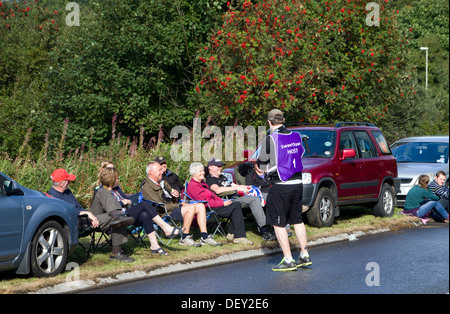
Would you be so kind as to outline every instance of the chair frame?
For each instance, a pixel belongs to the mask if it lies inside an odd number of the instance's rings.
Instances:
[[[211,219],[212,217],[213,221],[213,222],[217,224],[217,226],[212,235],[213,238],[216,234],[218,232],[224,237],[226,238],[226,234],[224,230],[223,226],[226,226],[230,220],[230,218],[226,217],[220,217],[217,212],[216,212],[211,208],[206,200],[196,200],[190,196],[187,192],[187,189],[188,183],[186,180],[183,193],[184,197],[184,201],[191,203],[191,204],[202,203],[205,205],[206,211],[206,215],[207,221]]]
[[[156,207],[160,207],[164,208],[164,212],[165,212],[164,216],[160,217],[167,223],[174,226],[174,227],[178,228],[183,224],[182,220],[181,222],[176,220],[169,214],[165,203],[160,203],[143,198],[142,194],[142,190],[139,195],[139,202],[145,201],[155,206]],[[155,223],[153,223],[155,231],[155,233],[158,239],[163,245],[168,246],[170,243],[174,238],[167,238],[159,226]],[[163,238],[167,239],[165,242]]]
[[[91,229],[88,235],[82,237],[86,237],[89,236],[90,238],[89,246],[87,247],[84,245],[79,241],[78,240],[78,245],[85,251],[87,255],[86,260],[87,260],[98,250],[100,250],[107,245],[111,245],[111,238],[109,234],[107,233],[111,230],[109,229],[105,232],[104,232],[97,228],[91,228]],[[96,242],[96,234],[97,232],[102,233]],[[104,238],[106,242],[104,243],[99,247],[100,243],[103,238]],[[86,216],[87,218],[87,215],[83,215]]]

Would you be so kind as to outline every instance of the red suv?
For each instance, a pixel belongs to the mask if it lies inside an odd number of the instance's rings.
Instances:
[[[371,123],[353,122],[344,122],[331,126],[287,126],[290,130],[301,134],[304,142],[305,152],[302,158],[303,166],[303,210],[306,214],[309,224],[316,227],[330,227],[334,221],[334,217],[339,216],[339,205],[363,205],[372,207],[375,215],[383,217],[392,216],[396,203],[396,195],[399,191],[400,181],[397,177],[397,164],[380,129]],[[238,174],[235,178],[234,171],[238,164],[224,170],[224,174],[231,174],[234,181],[242,179]],[[254,163],[259,155],[260,145],[247,161]]]

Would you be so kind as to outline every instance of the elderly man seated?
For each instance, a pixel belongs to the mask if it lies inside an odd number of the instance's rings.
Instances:
[[[251,196],[247,194],[251,186],[243,185],[238,185],[231,182],[222,174],[222,166],[224,165],[219,159],[214,158],[209,161],[207,165],[209,173],[206,177],[206,184],[208,184],[209,188],[218,195],[225,193],[234,201],[243,204],[247,205],[250,209],[254,217],[260,231],[262,235],[262,239],[266,241],[277,240],[274,234],[270,232],[268,227],[266,224],[266,217],[263,209],[261,205],[261,199],[256,196]],[[242,192],[243,196],[239,196],[238,192]]]
[[[55,170],[51,175],[52,186],[48,193],[49,195],[67,202],[73,205],[78,212],[78,216],[87,215],[91,223],[93,228],[97,228],[99,226],[99,222],[95,215],[89,211],[83,208],[80,203],[76,200],[75,196],[69,188],[69,184],[76,179],[76,176],[68,173],[65,169],[60,168]]]
[[[142,196],[146,199],[158,203],[164,203],[169,215],[176,220],[183,222],[183,233],[179,245],[198,247],[203,245],[220,246],[223,244],[216,241],[208,234],[206,224],[206,210],[204,205],[200,203],[195,204],[177,203],[180,195],[179,192],[170,186],[166,181],[162,180],[163,169],[159,162],[155,161],[149,163],[146,168],[147,176],[142,185]],[[190,235],[190,229],[195,215],[197,218],[197,222],[201,233],[201,237],[198,243],[194,241],[192,235]],[[162,209],[160,213],[164,213],[164,210]]]

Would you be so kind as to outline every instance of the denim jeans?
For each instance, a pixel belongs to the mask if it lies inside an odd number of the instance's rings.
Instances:
[[[417,216],[419,217],[423,217],[427,214],[432,210],[435,209],[438,214],[444,219],[448,218],[448,214],[442,205],[439,201],[428,201],[428,202],[420,206],[419,210],[417,212]]]

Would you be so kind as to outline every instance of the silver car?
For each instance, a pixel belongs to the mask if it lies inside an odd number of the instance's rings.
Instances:
[[[434,180],[436,172],[440,170],[445,171],[447,178],[445,185],[449,186],[449,136],[424,136],[422,137],[412,137],[404,138],[391,145],[391,151],[397,161],[398,171],[398,176],[401,180],[401,190],[397,197],[397,206],[403,206],[408,192],[414,185],[418,184],[418,177],[423,174],[430,176],[430,181]]]

